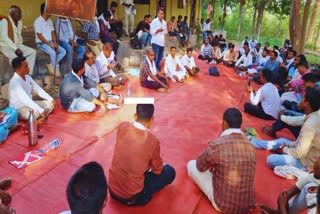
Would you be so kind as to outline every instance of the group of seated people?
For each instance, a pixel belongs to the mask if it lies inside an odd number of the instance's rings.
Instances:
[[[177,21],[175,21],[177,17],[173,16],[171,18],[169,22],[168,20],[167,27],[169,36],[176,36],[181,46],[183,46],[190,43],[190,38],[191,32],[188,23],[188,18],[187,16],[181,17],[183,16],[179,15]],[[182,19],[183,17],[183,21]]]
[[[226,50],[221,51],[221,43],[215,42],[212,48],[210,38],[206,38],[201,49],[200,59],[222,63],[229,67],[242,66],[248,67],[259,61],[259,68],[254,80],[263,86],[256,91],[251,85],[251,81],[248,81],[248,90],[250,94],[250,103],[245,103],[244,112],[266,120],[276,120],[271,127],[264,127],[262,131],[276,138],[276,132],[287,127],[296,138],[295,142],[282,138],[270,141],[259,140],[241,131],[242,114],[237,108],[229,108],[224,112],[222,120],[223,131],[220,137],[209,142],[208,148],[195,160],[191,160],[187,165],[187,172],[208,198],[216,210],[226,213],[247,213],[255,209],[254,179],[256,160],[255,148],[262,148],[278,152],[268,156],[267,163],[272,168],[279,166],[294,166],[302,170],[315,172],[296,184],[292,189],[280,195],[279,211],[275,211],[265,205],[263,209],[267,212],[287,213],[291,210],[299,211],[307,208],[305,198],[301,199],[306,193],[310,184],[319,186],[320,128],[320,106],[319,71],[311,71],[304,55],[298,55],[288,46],[280,51],[276,47],[271,51],[265,46],[263,50],[255,38],[244,40],[240,58],[235,51],[233,44],[229,44]],[[118,129],[118,135],[109,175],[109,186],[100,164],[92,162],[84,165],[70,179],[67,190],[68,203],[73,214],[94,210],[99,213],[106,204],[108,190],[112,198],[126,205],[144,205],[150,201],[153,194],[174,181],[175,177],[175,169],[171,166],[163,163],[160,153],[160,142],[149,130],[154,120],[154,104],[137,104],[134,123],[122,122]],[[60,85],[60,103],[67,112],[92,112],[99,106],[102,111],[106,111],[106,103],[121,105],[121,98],[115,99],[107,96],[111,89],[125,83],[126,76],[122,68],[116,62],[113,40],[100,41],[101,31],[97,31],[96,21],[84,23],[83,34],[88,46],[92,50],[87,51],[79,45],[72,30],[65,34],[65,39],[58,42],[49,15],[44,12],[44,5],[41,5],[41,16],[35,21],[35,29],[38,48],[48,52],[51,57],[62,58],[68,48],[63,46],[73,47],[79,52],[71,65],[71,71],[65,76]],[[26,120],[30,109],[34,110],[39,123],[43,124],[56,106],[56,101],[35,82],[30,75],[33,64],[29,63],[35,54],[22,44],[22,39],[8,37],[13,45],[6,48],[13,49],[16,56],[11,60],[15,72],[9,84],[9,107],[0,114],[0,126],[1,138],[14,130],[18,120]],[[164,73],[159,68],[155,59],[158,52],[149,48],[140,68],[140,83],[142,87],[166,91],[169,87],[170,81],[183,83],[187,77],[196,75],[199,71],[194,61],[192,48],[188,48],[184,56],[180,58],[176,55],[177,47],[170,47],[170,53],[164,60]],[[21,27],[21,10],[16,6],[11,6],[9,19],[5,19],[0,24],[17,26],[17,33]],[[61,31],[73,29],[70,20],[61,18],[56,21]],[[136,34],[143,36],[151,17],[147,16]],[[100,23],[106,24],[110,18],[110,11],[103,14]],[[32,92],[37,94],[43,99],[37,102],[32,99]],[[96,200],[89,200],[87,194],[93,194]],[[54,65],[50,65],[52,70],[60,70]],[[87,199],[94,204],[86,203]],[[144,41],[148,42],[148,35]],[[0,39],[4,37],[2,32]],[[278,89],[274,84],[278,84]]]

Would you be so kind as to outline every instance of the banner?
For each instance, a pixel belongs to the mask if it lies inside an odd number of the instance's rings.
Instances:
[[[68,18],[81,20],[90,21],[94,20],[94,17],[96,13],[96,6],[97,0],[46,0],[46,7],[45,12],[50,14],[52,15],[66,17]]]

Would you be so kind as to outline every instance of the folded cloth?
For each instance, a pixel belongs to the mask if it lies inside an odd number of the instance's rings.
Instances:
[[[299,180],[304,177],[308,175],[308,173],[304,171],[293,166],[276,166],[274,169],[274,173],[279,176],[288,179],[297,179]]]

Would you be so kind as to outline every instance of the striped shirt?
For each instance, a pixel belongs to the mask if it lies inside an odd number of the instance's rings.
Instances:
[[[100,37],[100,33],[99,26],[98,26],[96,21],[91,21],[93,22],[84,22],[82,30],[82,32],[87,33],[88,39],[91,40],[98,41]]]
[[[255,205],[254,182],[255,166],[256,162],[255,155],[256,157],[255,149],[244,135],[236,133],[232,133],[232,134],[220,137],[218,139],[209,142],[209,147],[197,158],[197,169],[202,172],[214,168],[212,182],[214,193],[214,200],[220,210],[224,213],[230,213],[234,214],[239,213],[248,213]]]
[[[203,44],[201,48],[201,55],[204,56],[209,56],[211,57],[213,49],[211,45],[209,44],[207,45]]]

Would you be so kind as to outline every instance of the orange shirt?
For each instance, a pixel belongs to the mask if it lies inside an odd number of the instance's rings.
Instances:
[[[117,134],[117,140],[114,151],[112,163],[109,173],[109,186],[112,192],[120,198],[127,199],[142,191],[144,187],[144,174],[147,170],[151,169],[154,174],[161,174],[163,167],[163,162],[160,156],[160,142],[141,124],[136,122],[134,123],[124,122],[120,124]]]

